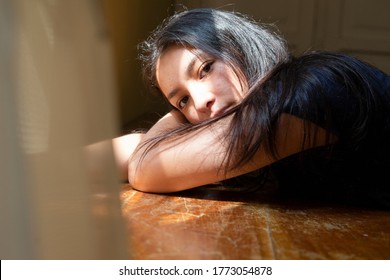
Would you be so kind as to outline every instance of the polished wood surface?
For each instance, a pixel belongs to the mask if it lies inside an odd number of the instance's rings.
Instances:
[[[135,191],[128,185],[124,185],[121,193],[122,209],[128,232],[129,249],[133,259],[306,259],[390,259],[390,212],[371,209],[278,198],[261,192],[251,193],[237,193],[201,188],[174,194],[151,194]]]

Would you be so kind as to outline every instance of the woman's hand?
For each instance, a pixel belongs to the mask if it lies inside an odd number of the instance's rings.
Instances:
[[[146,134],[144,140],[152,138],[162,133],[167,132],[173,130],[177,128],[184,123],[188,122],[182,114],[177,110],[171,110],[171,111],[161,118]]]

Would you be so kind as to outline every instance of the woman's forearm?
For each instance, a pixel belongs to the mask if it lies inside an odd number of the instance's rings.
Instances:
[[[161,159],[159,155],[158,149],[166,149],[172,148],[172,143],[168,143],[165,142],[156,149],[148,150],[148,156],[145,159],[143,156],[146,149],[148,149],[148,145],[139,145],[137,151],[130,156],[128,163],[128,180],[133,187],[143,190],[139,183],[140,182],[156,176],[161,173],[166,165],[162,162],[160,162]],[[162,134],[173,130],[177,128],[187,121],[181,113],[175,110],[173,110],[160,119],[144,136],[141,143],[143,143]],[[164,184],[165,177],[161,175],[161,184]],[[174,161],[174,158],[168,157],[167,161]],[[144,170],[147,165],[146,172],[136,172],[140,170]],[[139,168],[142,163],[143,168]],[[148,168],[154,166],[157,168]]]

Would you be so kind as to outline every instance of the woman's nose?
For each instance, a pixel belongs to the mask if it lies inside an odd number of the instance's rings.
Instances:
[[[211,92],[204,89],[198,88],[193,88],[190,94],[193,100],[194,104],[196,110],[203,113],[208,112],[210,112],[211,108],[215,101],[215,96]]]

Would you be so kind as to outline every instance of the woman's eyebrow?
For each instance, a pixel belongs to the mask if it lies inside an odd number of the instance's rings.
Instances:
[[[195,55],[190,61],[187,66],[186,69],[186,76],[189,77],[191,76],[191,74],[193,71],[195,64],[198,59],[197,55],[196,57]],[[167,98],[169,100],[170,100],[175,97],[175,96],[179,90],[178,88],[174,88],[173,90],[168,93]]]
[[[187,77],[191,76],[191,74],[193,71],[193,69],[197,60],[200,59],[196,56],[194,56],[191,60],[187,66],[186,71],[186,73]]]
[[[170,100],[175,97],[175,96],[179,90],[177,89],[179,88],[177,88],[173,89],[169,94],[168,92],[167,99]]]

